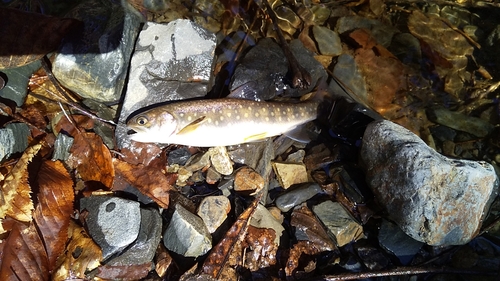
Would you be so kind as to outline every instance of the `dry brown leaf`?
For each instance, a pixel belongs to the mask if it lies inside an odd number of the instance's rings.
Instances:
[[[170,178],[164,174],[158,169],[153,167],[153,168],[139,164],[140,165],[132,165],[118,159],[113,159],[114,167],[116,171],[116,182],[120,182],[122,179],[130,184],[155,201],[161,208],[168,208],[169,203],[170,193],[178,191],[172,185],[176,179],[174,178]]]
[[[204,263],[202,267],[203,273],[207,274],[217,279],[224,280],[235,280],[236,274],[233,267],[242,264],[243,258],[243,251],[242,242],[245,238],[248,228],[250,219],[258,206],[261,195],[254,200],[254,201],[238,218],[232,226],[227,232],[224,237],[211,251]],[[227,278],[233,278],[231,279],[225,279]]]
[[[6,177],[4,182],[0,190],[0,222],[5,216],[9,216],[23,222],[30,222],[32,219],[32,211],[34,208],[30,195],[31,191],[28,181],[28,164],[38,152],[43,145],[40,143],[26,149],[21,157]],[[0,233],[3,233],[3,228],[0,226]]]
[[[70,231],[71,235],[70,240],[66,247],[64,254],[57,261],[57,268],[52,277],[52,281],[73,280],[79,278],[83,280],[87,280],[84,272],[92,270],[98,267],[102,258],[102,253],[100,247],[88,236],[83,227],[80,226],[71,220],[70,225]]]
[[[115,174],[110,151],[104,144],[101,138],[93,132],[81,132],[74,135],[74,141],[70,151],[71,154],[66,163],[71,167],[77,170],[80,177],[85,181],[96,181],[102,183],[105,187],[110,188],[112,186]]]
[[[78,25],[79,21],[75,19],[64,19],[32,13],[24,12],[19,10],[4,8],[0,8],[0,37],[3,41],[0,45],[0,68],[10,68],[22,66],[41,58],[58,47],[63,37],[70,31]]]
[[[276,236],[276,232],[274,229],[260,228],[255,227],[251,225],[248,228],[247,234],[244,241],[243,248],[246,248],[245,259],[244,265],[251,271],[256,271],[263,268],[267,268],[276,264],[276,255],[278,247],[274,242]]]
[[[71,218],[70,215],[73,211],[73,203],[74,199],[73,182],[69,174],[66,169],[60,161],[54,162],[46,159],[42,164],[38,173],[37,182],[39,186],[38,200],[38,204],[34,213],[34,218],[45,245],[49,261],[49,271],[55,268],[57,257],[63,252],[68,236],[68,229]]]
[[[36,228],[32,222],[29,226],[21,222],[16,222],[8,237],[4,242],[5,246],[1,255],[0,276],[0,280],[49,280],[48,260],[43,243],[38,235]]]

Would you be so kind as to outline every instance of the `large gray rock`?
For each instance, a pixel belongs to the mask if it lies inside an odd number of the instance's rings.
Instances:
[[[433,246],[466,244],[478,233],[485,215],[492,201],[496,196],[499,181],[493,167],[489,163],[464,160],[451,159],[441,155],[426,145],[423,141],[410,131],[392,122],[384,120],[372,122],[365,131],[361,152],[361,157],[366,173],[368,183],[379,202],[386,210],[390,218],[397,223],[404,232],[413,238]]]

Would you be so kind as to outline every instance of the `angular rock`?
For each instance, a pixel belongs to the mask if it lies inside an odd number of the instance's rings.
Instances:
[[[339,56],[342,52],[342,47],[340,38],[338,34],[334,31],[326,27],[323,27],[318,25],[314,25],[312,29],[315,39],[318,45],[319,50],[322,55]]]
[[[302,185],[277,197],[276,202],[276,206],[283,212],[287,212],[294,207],[308,200],[314,196],[323,193],[322,188],[316,183],[306,183]]]
[[[334,80],[331,81],[329,85],[329,91],[331,91],[346,98],[346,99],[350,101],[355,97],[355,101],[361,104],[367,104],[368,97],[367,86],[363,76],[360,69],[351,55],[347,54],[341,54],[338,58],[335,66],[333,70],[333,73],[337,80],[341,83],[342,87]],[[352,97],[345,92],[344,88],[353,92],[357,95]]]
[[[356,241],[364,237],[363,228],[344,208],[339,202],[326,201],[313,207],[312,210],[321,221],[327,228],[330,233],[335,237],[338,246],[341,247],[353,241]]]
[[[385,209],[391,218],[406,234],[415,239],[433,246],[454,245],[464,244],[471,240],[479,231],[484,217],[487,213],[492,200],[496,197],[499,181],[493,167],[485,162],[451,159],[441,155],[426,145],[423,141],[410,131],[390,121],[374,121],[366,129],[360,154],[366,173],[367,181],[379,202]]]
[[[138,265],[145,264],[152,261],[161,238],[162,223],[162,219],[158,210],[149,208],[141,208],[141,221],[139,234],[136,240],[131,247],[130,247],[117,257],[109,261],[107,265],[117,266]]]
[[[235,173],[234,186],[234,190],[238,192],[251,193],[255,193],[263,189],[265,182],[262,176],[261,176],[255,171],[251,167],[245,166],[236,171]]]
[[[84,97],[104,102],[115,102],[120,99],[128,68],[129,61],[140,24],[141,18],[135,14],[128,11],[118,2],[97,0],[83,2],[72,10],[68,16],[81,20],[84,24],[81,31],[72,33],[59,50],[53,64],[53,73],[64,86]]]
[[[9,157],[12,153],[23,152],[28,146],[28,137],[30,133],[29,127],[23,123],[10,123],[0,130],[0,161],[1,161]]]
[[[233,167],[232,162],[225,147],[223,146],[217,146],[219,147],[214,147],[210,148],[208,152],[210,155],[210,159],[212,164],[216,171],[223,175],[230,175],[233,171]]]
[[[88,214],[85,219],[86,224],[90,235],[95,242],[102,248],[103,261],[123,250],[136,240],[139,234],[141,222],[141,217],[140,204],[137,202],[116,197],[102,196],[91,196],[80,199],[80,212],[87,210]]]
[[[279,246],[280,238],[283,233],[285,229],[277,219],[273,216],[271,212],[266,209],[263,205],[259,204],[258,205],[250,221],[250,225],[259,228],[268,228],[273,229],[276,233],[276,235],[274,243]]]
[[[73,138],[61,133],[59,133],[56,138],[55,142],[54,143],[54,150],[52,158],[53,161],[58,160],[63,160],[63,161],[67,160],[70,154],[70,149],[73,144],[74,139]]]
[[[301,163],[288,163],[284,162],[273,161],[272,166],[277,177],[282,187],[286,189],[295,184],[298,184],[308,182],[308,177],[305,165]]]
[[[188,148],[186,147],[182,147],[172,151],[168,154],[167,161],[168,165],[170,165],[177,164],[182,166],[185,165],[191,156],[191,154]]]
[[[215,35],[187,20],[178,19],[167,24],[160,24],[149,22],[145,24],[136,43],[135,51],[132,57],[128,84],[122,109],[119,120],[123,123],[134,112],[151,105],[168,101],[186,99],[204,96],[207,92],[207,87],[211,74],[213,57],[216,44]],[[122,147],[128,143],[127,129],[118,127],[116,131],[118,146]]]
[[[203,199],[198,208],[197,214],[201,217],[210,233],[214,233],[217,229],[224,221],[227,217],[227,215],[231,209],[231,204],[228,198],[224,196],[208,196]]]
[[[395,224],[386,220],[383,220],[379,230],[378,239],[381,246],[386,250],[392,253],[397,256],[400,261],[403,265],[408,265],[420,249],[422,247],[423,243],[415,240],[407,235]]]
[[[39,60],[36,61],[31,63],[20,67],[9,69],[2,69],[2,72],[8,77],[5,87],[0,89],[0,97],[8,99],[15,102],[18,107],[22,106],[28,93],[28,85],[31,75],[42,66]]]
[[[446,109],[433,109],[428,111],[428,116],[432,121],[445,126],[452,128],[456,130],[463,131],[474,135],[480,137],[484,137],[488,135],[493,130],[494,126],[485,120],[476,117],[468,116],[458,112],[454,112]]]
[[[169,224],[163,235],[163,241],[166,248],[185,257],[197,257],[205,254],[212,248],[212,241],[210,233],[200,217],[193,214],[180,205],[177,204]]]

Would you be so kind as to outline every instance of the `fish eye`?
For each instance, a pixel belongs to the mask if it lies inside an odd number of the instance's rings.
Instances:
[[[148,119],[144,116],[141,116],[137,118],[136,121],[137,124],[143,126],[147,124],[148,123]]]

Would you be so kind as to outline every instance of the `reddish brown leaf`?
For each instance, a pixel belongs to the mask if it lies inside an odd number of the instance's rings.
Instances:
[[[104,279],[110,279],[114,280],[116,279],[135,280],[139,280],[146,277],[151,268],[152,264],[150,261],[149,263],[137,265],[117,266],[111,266],[107,265],[99,267],[98,270],[97,276]]]
[[[160,154],[162,150],[155,144],[134,142],[133,145],[128,146],[122,149],[121,154],[123,155],[121,159],[133,165],[142,164],[147,166],[152,161]]]
[[[276,236],[276,232],[274,229],[260,228],[255,227],[251,225],[248,228],[248,233],[245,238],[243,248],[247,248],[245,256],[245,261],[244,265],[251,271],[256,271],[262,268],[266,268],[276,264],[276,255],[278,247],[274,242]]]
[[[55,162],[48,160],[43,162],[39,171],[37,181],[39,185],[38,202],[34,215],[34,218],[45,245],[49,261],[49,270],[54,270],[57,258],[63,251],[68,237],[68,228],[70,221],[70,215],[73,210],[74,193],[73,188],[73,182],[69,174],[66,169],[60,161]]]
[[[1,257],[0,274],[0,280],[4,281],[11,280],[49,280],[48,259],[43,244],[43,243],[37,233],[36,227],[32,223],[28,228],[24,223],[18,222],[14,226],[5,242],[5,246]]]
[[[111,188],[115,174],[111,155],[109,149],[104,144],[101,138],[93,132],[82,132],[74,134],[74,142],[70,150],[71,154],[67,162],[71,167],[76,169],[81,178],[85,181],[95,181],[100,182],[106,187]]]
[[[259,203],[261,195],[254,200],[254,201],[238,218],[226,234],[224,238],[213,248],[202,266],[203,273],[207,274],[217,279],[228,280],[225,278],[234,278],[234,270],[233,266],[241,264],[243,259],[242,242],[245,238],[249,224],[249,221],[256,209]]]
[[[175,182],[175,178],[170,178],[164,174],[158,169],[142,165],[132,165],[126,162],[117,159],[113,159],[113,163],[117,174],[117,182],[123,179],[130,184],[151,198],[162,208],[168,208],[169,203],[170,193],[178,191],[171,185]]]
[[[63,37],[79,23],[74,19],[62,19],[33,13],[29,13],[18,10],[4,8],[0,8],[0,37],[3,41],[0,45],[0,68],[5,68],[18,67],[29,63],[39,59],[51,51],[58,47]]]
[[[62,131],[66,132],[70,135],[75,138],[79,134],[78,129],[79,128],[88,130],[93,128],[94,125],[93,120],[86,116],[82,115],[71,115],[71,123],[66,116],[61,115],[60,119],[54,127],[53,131],[58,133]]]
[[[164,247],[162,243],[160,243],[160,244],[156,251],[155,260],[155,270],[157,274],[165,280],[169,280],[171,275],[174,271],[177,271],[177,266],[166,248]]]
[[[73,280],[78,279],[87,280],[85,273],[98,267],[102,258],[102,253],[100,247],[90,238],[82,227],[71,221],[70,226],[70,231],[71,235],[70,240],[63,255],[57,261],[57,268],[52,277],[52,281]]]

